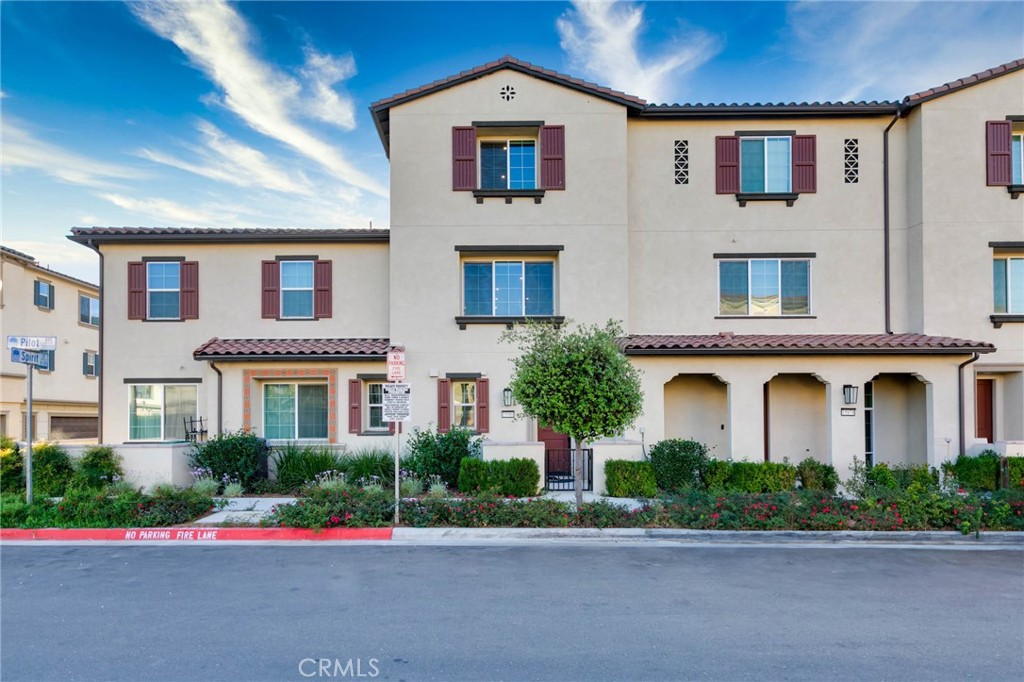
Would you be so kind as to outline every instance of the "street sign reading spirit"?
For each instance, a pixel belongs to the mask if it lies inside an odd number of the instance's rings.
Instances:
[[[383,399],[382,403],[383,421],[388,422],[411,422],[411,385],[407,383],[389,383],[383,385]]]
[[[11,361],[17,363],[32,365],[45,370],[49,369],[49,357],[47,353],[30,351],[20,348],[11,348]]]
[[[52,351],[56,350],[57,340],[56,336],[25,336],[7,335],[7,346],[10,350],[16,348],[37,351]]]

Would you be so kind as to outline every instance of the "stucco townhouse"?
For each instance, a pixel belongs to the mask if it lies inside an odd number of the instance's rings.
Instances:
[[[48,367],[33,372],[33,436],[41,440],[94,442],[98,434],[98,398],[100,299],[96,285],[45,267],[34,256],[0,245],[0,317],[4,335],[33,336],[53,336],[57,338],[57,349],[47,352]],[[5,345],[0,363],[0,434],[16,439],[25,439],[27,434],[27,365],[12,362]]]
[[[507,391],[514,349],[500,339],[503,331],[528,319],[549,323],[623,321],[625,351],[643,372],[645,412],[632,430],[593,445],[593,486],[602,489],[604,459],[642,457],[645,446],[664,438],[694,438],[709,444],[717,458],[830,461],[844,476],[852,460],[931,463],[989,447],[1013,453],[1024,449],[1024,201],[1020,201],[1024,110],[1024,59],[898,101],[778,104],[657,104],[508,57],[378,101],[370,108],[391,167],[391,229],[231,230],[164,228],[74,228],[70,239],[99,251],[102,261],[103,323],[102,439],[115,444],[182,439],[187,418],[203,417],[211,432],[249,428],[273,441],[317,440],[352,448],[390,438],[380,410],[387,348],[405,347],[415,427],[468,427],[485,437],[485,457],[529,456],[545,468],[567,445],[565,438],[520,415]]]

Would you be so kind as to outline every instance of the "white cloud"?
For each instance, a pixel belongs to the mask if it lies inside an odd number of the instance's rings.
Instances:
[[[237,218],[236,214],[215,210],[208,210],[184,205],[168,199],[159,197],[145,197],[139,198],[111,193],[105,193],[98,196],[124,210],[158,222],[179,226],[230,227]]]
[[[317,52],[313,47],[307,46],[305,52],[306,63],[300,72],[305,79],[305,84],[311,95],[306,107],[306,113],[316,119],[350,130],[355,128],[355,114],[353,101],[348,97],[342,97],[335,89],[336,84],[353,76],[356,72],[354,56],[335,57]]]
[[[53,241],[25,240],[5,240],[5,246],[22,252],[35,258],[41,266],[94,283],[98,282],[98,256],[94,251],[61,238]]]
[[[138,151],[140,155],[152,161],[178,168],[205,177],[241,187],[258,187],[307,196],[312,194],[313,190],[308,181],[301,173],[290,174],[282,169],[282,164],[277,161],[272,162],[261,151],[238,142],[207,121],[199,121],[196,126],[203,138],[204,146],[189,148],[199,159],[195,162],[185,160],[161,151],[145,148]]]
[[[561,39],[561,46],[568,54],[572,69],[600,83],[655,102],[678,96],[685,76],[707,61],[719,50],[718,41],[705,32],[680,26],[675,35],[665,44],[655,47],[653,56],[645,56],[640,41],[644,26],[642,5],[618,2],[585,2],[574,0],[572,9],[565,12],[556,22]]]
[[[1024,15],[1017,3],[937,2],[797,2],[788,8],[787,21],[789,28],[784,37],[785,48],[796,60],[807,63],[806,91],[798,94],[808,99],[856,100],[861,99],[897,99],[1018,58],[1023,53]]]
[[[131,4],[135,15],[160,36],[173,42],[220,90],[219,102],[237,115],[253,129],[286,145],[325,168],[338,180],[381,196],[388,194],[384,185],[348,162],[340,150],[335,148],[296,121],[312,102],[314,116],[318,118],[344,110],[343,98],[335,90],[333,100],[325,91],[355,69],[345,70],[344,61],[314,53],[311,62],[307,51],[306,76],[311,78],[312,100],[302,98],[302,86],[298,81],[258,58],[251,48],[253,39],[243,18],[225,2],[172,2],[163,1]],[[347,120],[343,117],[334,124],[345,126]]]
[[[16,120],[7,115],[3,119],[1,136],[3,143],[2,164],[5,172],[20,168],[37,170],[65,183],[96,188],[109,188],[115,186],[114,179],[120,180],[139,177],[140,173],[133,168],[97,161],[39,139],[25,128]]]

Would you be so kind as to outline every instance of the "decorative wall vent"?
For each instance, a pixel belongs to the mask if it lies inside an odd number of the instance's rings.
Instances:
[[[859,144],[857,138],[845,139],[844,146],[844,167],[845,183],[850,184],[857,183],[859,178]]]
[[[516,92],[514,87],[507,85],[502,87],[499,93],[501,98],[507,102],[508,102],[515,98]]]
[[[688,184],[689,176],[688,140],[676,140],[674,150],[674,168],[675,184]]]

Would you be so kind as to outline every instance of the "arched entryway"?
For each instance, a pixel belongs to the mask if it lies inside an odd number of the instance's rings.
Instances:
[[[713,457],[724,459],[730,456],[729,431],[729,413],[727,384],[712,374],[680,374],[665,384],[664,395],[665,417],[664,433],[666,439],[676,438],[696,440],[707,445]]]

